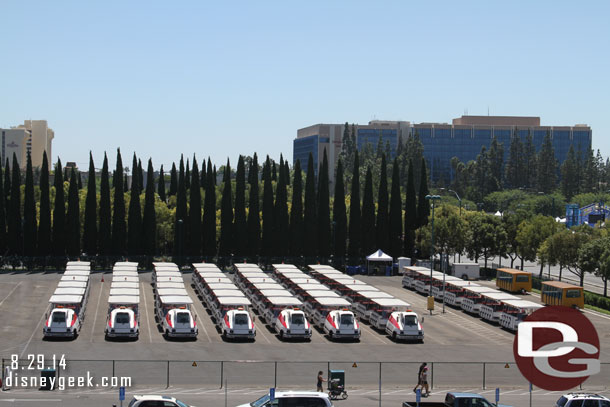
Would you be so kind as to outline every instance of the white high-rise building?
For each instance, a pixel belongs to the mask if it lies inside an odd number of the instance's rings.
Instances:
[[[27,154],[30,153],[33,167],[42,167],[43,152],[46,151],[49,164],[51,168],[52,156],[52,141],[54,137],[54,131],[49,128],[46,120],[25,120],[23,125],[6,129],[0,129],[1,137],[1,154],[2,164],[3,166],[8,158],[11,167],[13,154],[15,154],[20,167],[25,169],[27,160]]]

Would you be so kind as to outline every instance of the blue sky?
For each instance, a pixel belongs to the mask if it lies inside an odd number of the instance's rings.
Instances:
[[[104,151],[108,151],[112,162],[118,146],[129,163],[134,150],[144,160],[151,156],[156,167],[179,159],[180,154],[210,157],[219,166],[229,157],[234,164],[239,153],[292,157],[292,142],[298,128],[321,122],[365,122],[375,119],[445,122],[464,114],[530,115],[540,116],[544,125],[589,124],[593,129],[593,144],[605,156],[610,155],[610,118],[607,99],[610,94],[609,3],[556,1],[472,2],[344,1],[272,2],[132,1],[82,2],[16,1],[0,5],[3,18],[0,27],[0,128],[19,124],[25,119],[47,119],[56,133],[52,154],[86,167],[90,149],[99,168]]]

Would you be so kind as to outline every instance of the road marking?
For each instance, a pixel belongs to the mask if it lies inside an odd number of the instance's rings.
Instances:
[[[43,315],[38,323],[35,328],[30,337],[26,343],[24,348],[21,354],[20,353],[20,358],[22,358],[26,351],[34,336],[38,330],[40,325],[45,318],[45,315]]]
[[[22,282],[20,282],[7,294],[1,302],[0,300],[0,306],[2,306],[2,305],[5,301],[19,286]]]
[[[92,325],[90,342],[93,342],[93,337],[96,322],[100,304],[102,292],[103,290],[103,283],[101,283],[100,291],[99,292],[97,306],[94,316],[93,324]]]
[[[199,322],[199,325],[203,330],[209,342],[212,343],[211,338],[208,333],[207,330],[204,325],[203,320],[200,316],[197,310],[197,308],[194,303],[193,306],[194,311],[195,309],[195,313]],[[193,290],[195,297],[197,297],[197,293],[196,290]]]
[[[145,283],[141,282],[141,290],[143,294],[144,301],[144,305],[146,316],[147,325],[149,336],[149,343],[152,343],[152,337],[150,325],[150,321],[148,309],[147,304],[146,293],[146,289],[144,288],[144,284]]]
[[[14,399],[0,399],[0,400],[13,403],[16,402],[60,402],[64,400],[62,399],[18,399],[12,398]]]

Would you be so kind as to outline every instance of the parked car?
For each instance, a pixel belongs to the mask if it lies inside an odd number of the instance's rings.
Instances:
[[[610,407],[610,399],[602,395],[591,393],[569,393],[564,395],[556,402],[555,407]]]
[[[418,405],[415,401],[411,402],[403,402],[402,407],[413,407],[419,405],[419,407],[459,407],[463,406],[482,407],[510,407],[505,405],[499,404],[497,405],[488,401],[481,395],[473,393],[448,392],[446,396],[444,402],[420,402]]]
[[[311,407],[333,407],[328,395],[328,394],[320,392],[294,391],[276,391],[275,396],[273,401],[271,401],[269,393],[260,398],[248,404],[244,404],[237,407],[290,407],[294,406]]]
[[[189,405],[175,398],[170,396],[156,395],[135,395],[127,407],[194,407],[196,406]]]

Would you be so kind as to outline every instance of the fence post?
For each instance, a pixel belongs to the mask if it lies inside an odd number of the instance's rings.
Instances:
[[[275,361],[274,364],[274,388],[277,388],[277,361]]]
[[[382,364],[380,361],[379,366],[379,407],[381,407],[382,401]]]
[[[112,377],[115,377],[115,360],[112,360]]]
[[[487,363],[483,362],[483,390],[487,389],[486,388],[486,364]]]
[[[169,388],[170,384],[170,362],[168,359],[167,364],[167,381],[166,388]]]
[[[433,389],[434,387],[434,362],[431,362],[431,384],[430,388]]]
[[[224,369],[224,361],[219,362],[221,363],[220,386],[221,390],[223,387]]]

